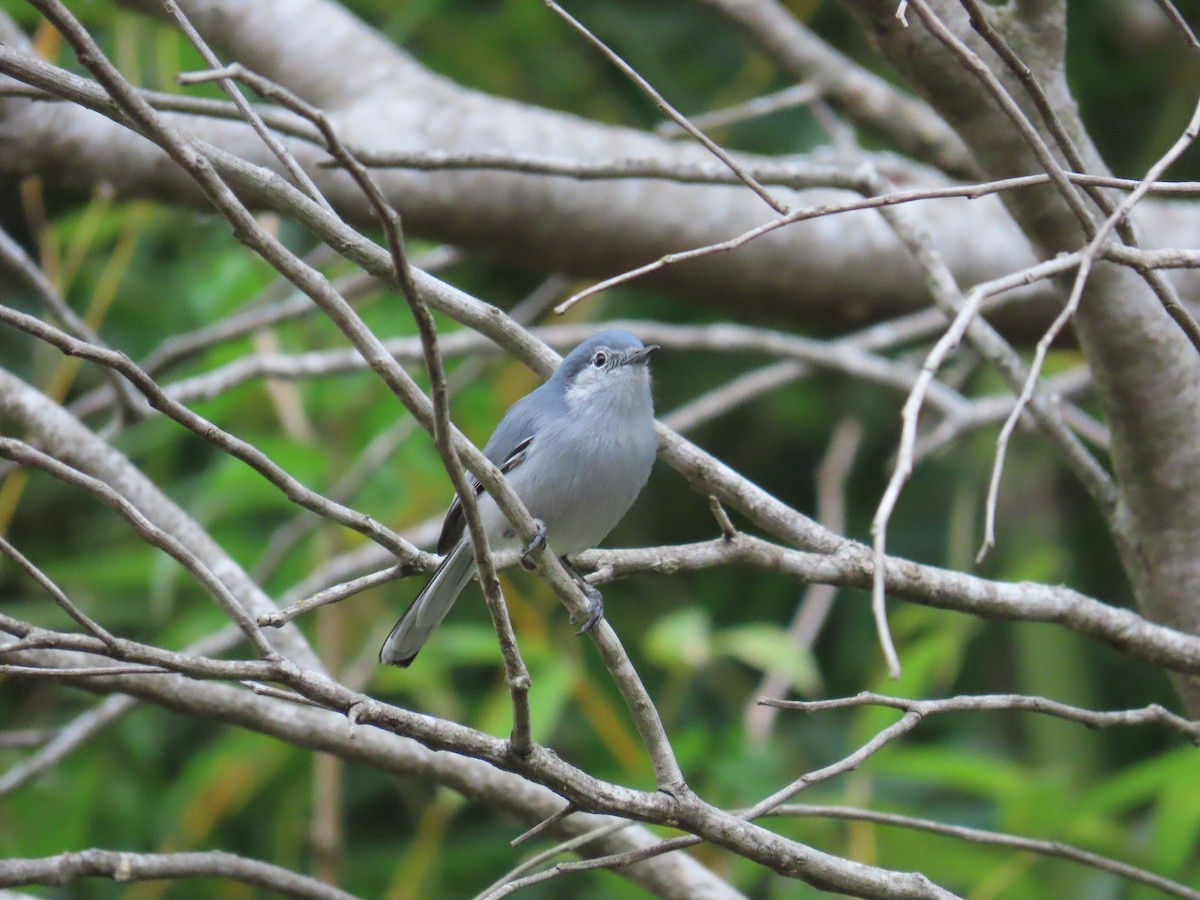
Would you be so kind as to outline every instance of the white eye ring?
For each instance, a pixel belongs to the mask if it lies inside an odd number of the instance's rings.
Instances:
[[[605,351],[597,351],[592,358],[592,365],[599,369],[604,368],[608,360],[608,357]]]

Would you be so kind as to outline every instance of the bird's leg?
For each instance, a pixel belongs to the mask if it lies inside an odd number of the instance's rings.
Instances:
[[[531,555],[545,546],[547,530],[545,524],[539,519],[534,518],[534,523],[536,531],[532,540],[523,547],[519,561],[522,568],[528,571],[533,571],[537,565],[531,560]]]
[[[603,597],[600,591],[586,579],[566,557],[562,556],[559,560],[576,581],[587,598],[587,616],[576,635],[582,635],[592,630],[604,617]],[[575,623],[574,616],[570,622]]]

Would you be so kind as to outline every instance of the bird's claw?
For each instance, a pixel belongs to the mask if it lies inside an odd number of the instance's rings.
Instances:
[[[588,583],[584,582],[588,587],[584,589],[588,599],[586,610],[587,614],[582,626],[576,634],[581,636],[593,630],[604,617],[604,610],[603,597],[600,591]]]
[[[535,534],[528,544],[523,547],[519,561],[522,568],[528,571],[532,571],[537,567],[531,558],[532,554],[543,548],[546,544],[546,525],[539,519],[534,519]]]

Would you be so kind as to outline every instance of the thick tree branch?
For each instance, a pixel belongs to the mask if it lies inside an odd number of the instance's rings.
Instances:
[[[832,106],[853,122],[876,132],[899,151],[917,160],[929,163],[950,174],[965,177],[975,174],[975,166],[966,147],[931,108],[918,99],[900,92],[887,82],[832,48],[793,17],[783,5],[775,0],[697,0],[701,5],[710,7],[743,30],[786,73],[795,79],[815,85]]]
[[[268,46],[245,38],[248,33],[273,46],[292,39],[324,56],[345,42],[378,60],[357,70],[353,80],[370,71],[383,80],[358,94],[351,108],[323,105],[346,142],[357,150],[494,151],[581,161],[618,158],[660,159],[671,165],[709,164],[701,151],[625,129],[616,129],[463,91],[427,73],[340,10],[296,14],[289,0],[255,4],[251,14],[231,0],[227,8],[216,2],[185,4],[185,10],[215,44],[228,42],[235,58],[306,96],[301,87],[313,85],[312,73],[278,61]],[[434,235],[538,268],[594,277],[628,269],[669,252],[714,243],[763,222],[761,202],[743,190],[629,181],[616,192],[607,187],[491,172],[393,173],[381,180],[381,187],[415,233]],[[759,311],[833,325],[910,309],[923,301],[917,272],[885,225],[873,214],[861,212],[824,226],[796,226],[784,236],[744,248],[719,265],[693,263],[661,276],[658,282],[699,302],[737,303],[741,313]],[[175,168],[162,165],[161,153],[137,137],[73,107],[9,100],[6,130],[12,150],[0,163],[15,172],[53,172],[56,182],[87,187],[101,180],[120,194],[153,196],[178,202],[196,202],[197,194]],[[928,206],[927,221],[958,280],[968,285],[1035,262],[1025,241],[993,200],[942,200]],[[316,171],[325,154],[312,145],[288,147],[339,211],[360,223],[370,221],[370,209],[346,174]],[[212,143],[267,166],[275,160],[247,126],[180,116],[180,124]],[[1150,246],[1184,243],[1189,233],[1200,233],[1200,215],[1188,206],[1161,207],[1147,219],[1159,236]],[[880,164],[887,177],[906,184],[946,186],[940,175],[892,161]],[[817,191],[784,198],[794,208],[824,204],[839,197],[837,192]],[[320,71],[327,61],[313,59],[313,70]],[[408,146],[396,148],[397,135],[404,135]]]

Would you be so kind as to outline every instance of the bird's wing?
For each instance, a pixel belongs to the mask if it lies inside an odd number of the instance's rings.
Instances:
[[[437,547],[438,553],[444,555],[454,547],[462,536],[466,526],[466,521],[460,497],[456,495],[446,514]],[[499,465],[500,472],[507,475],[524,461],[534,438],[528,437],[516,446],[512,454]],[[468,479],[477,497],[483,493],[483,485],[472,475],[468,473]]]
[[[540,429],[541,419],[539,412],[545,408],[544,398],[540,401],[535,398],[536,391],[516,402],[501,421],[483,451],[485,457],[500,467],[501,472],[508,474],[523,461],[534,438]],[[460,498],[456,496],[446,514],[437,546],[439,554],[447,554],[462,537],[466,525]],[[482,493],[482,487],[472,474],[467,476],[477,496]]]

